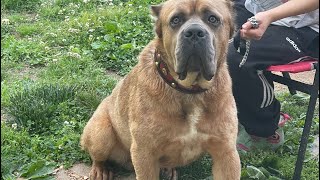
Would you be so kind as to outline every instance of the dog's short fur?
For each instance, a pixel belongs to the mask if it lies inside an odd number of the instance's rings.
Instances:
[[[233,33],[232,3],[227,0],[170,0],[158,6],[152,6],[153,15],[157,18],[155,28],[157,37],[146,46],[140,55],[138,63],[126,77],[116,85],[111,95],[103,100],[84,129],[81,139],[81,146],[90,153],[93,163],[92,170],[90,175],[91,179],[107,179],[110,174],[108,170],[104,168],[103,163],[107,160],[114,161],[125,166],[133,165],[138,180],[159,180],[159,168],[172,168],[185,165],[195,160],[206,151],[213,157],[214,164],[212,169],[215,180],[235,180],[240,179],[240,162],[236,147],[237,125],[237,112],[231,88],[231,80],[227,69],[226,60],[228,41]],[[180,92],[166,84],[157,71],[154,58],[156,48],[160,53],[162,59],[167,65],[172,75],[176,81],[188,88],[194,84],[209,90],[196,94],[187,94]]]

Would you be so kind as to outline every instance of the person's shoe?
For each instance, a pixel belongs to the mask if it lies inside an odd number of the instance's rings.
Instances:
[[[274,150],[278,148],[282,145],[284,144],[284,136],[283,127],[288,120],[290,120],[290,116],[286,114],[282,113],[281,114],[280,119],[278,124],[279,128],[276,130],[275,134],[266,138],[250,135],[246,132],[244,127],[240,124],[239,125],[239,131],[237,139],[237,149],[240,151],[248,152],[249,151],[261,149],[259,150]]]

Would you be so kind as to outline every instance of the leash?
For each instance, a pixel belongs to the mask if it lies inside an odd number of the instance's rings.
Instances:
[[[251,41],[249,40],[242,39],[240,35],[240,30],[238,30],[234,38],[233,42],[234,46],[237,50],[237,52],[243,56],[241,61],[239,65],[239,69],[240,68],[246,63],[249,53],[251,44]]]
[[[251,41],[249,40],[242,39],[240,33],[240,29],[239,29],[236,34],[234,38],[233,44],[234,42],[234,47],[236,48],[238,53],[240,53],[243,57],[239,65],[239,69],[240,68],[246,63],[249,53],[251,44]],[[248,21],[250,22],[252,27],[250,28],[257,29],[259,27],[259,23],[255,17],[253,17],[255,16],[251,17],[246,21]]]

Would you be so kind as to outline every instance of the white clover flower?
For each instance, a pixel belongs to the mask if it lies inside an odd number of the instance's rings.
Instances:
[[[63,42],[66,42],[66,39],[62,39]]]
[[[74,53],[74,57],[80,59],[81,57],[81,55],[77,53]]]
[[[94,29],[89,29],[88,31],[90,32],[94,32],[96,30]]]
[[[67,54],[69,57],[73,57],[79,59],[81,58],[81,55],[77,53],[72,52],[68,52]]]
[[[17,124],[15,123],[10,126],[14,129],[17,129]]]
[[[51,32],[51,33],[48,34],[51,35],[53,37],[57,37],[57,34]]]
[[[73,28],[69,28],[68,31],[72,33],[78,33],[81,32],[77,29]]]
[[[92,41],[94,39],[93,35],[89,35],[89,41]]]
[[[87,3],[91,0],[83,0],[84,3]]]
[[[71,124],[67,121],[64,121],[65,126],[66,125],[67,125]]]
[[[1,24],[8,25],[10,24],[10,20],[8,19],[2,19],[1,22]]]

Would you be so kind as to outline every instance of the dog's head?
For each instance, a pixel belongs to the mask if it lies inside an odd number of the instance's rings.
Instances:
[[[166,53],[168,64],[174,71],[179,82],[184,86],[198,85],[204,88],[208,88],[210,82],[213,78],[220,64],[225,60],[226,54],[226,50],[228,46],[228,41],[233,34],[234,24],[233,26],[232,3],[228,0],[168,0],[165,3],[151,7],[153,15],[157,18],[155,30],[163,46]]]

